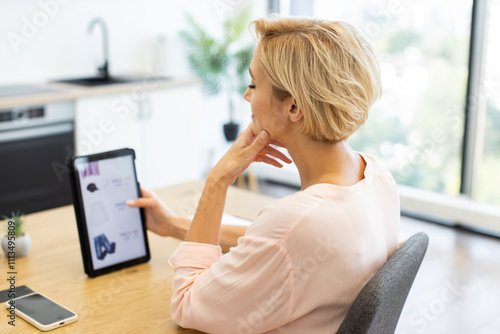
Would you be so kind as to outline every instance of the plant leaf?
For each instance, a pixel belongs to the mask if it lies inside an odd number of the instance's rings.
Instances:
[[[248,70],[254,51],[254,46],[248,46],[245,48],[241,49],[233,55],[236,62],[236,74],[238,82],[236,87],[239,93],[243,95],[246,90],[249,82],[250,82],[250,78]]]
[[[223,22],[223,37],[219,39],[212,36],[201,27],[191,14],[186,13],[185,15],[189,30],[179,32],[180,36],[185,42],[187,46],[187,53],[190,66],[203,81],[203,89],[206,94],[216,94],[224,90],[231,94],[234,90],[243,94],[249,81],[247,72],[253,53],[253,47],[249,46],[232,51],[231,47],[240,39],[248,23],[250,10],[248,6],[242,10],[237,12]]]

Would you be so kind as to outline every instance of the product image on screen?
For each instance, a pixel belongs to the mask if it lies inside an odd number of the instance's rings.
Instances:
[[[147,252],[142,227],[140,209],[132,208],[125,204],[127,200],[137,198],[138,192],[135,176],[133,156],[125,155],[94,161],[90,161],[86,159],[75,159],[75,168],[79,182],[88,235],[88,241],[92,258],[93,269],[96,270],[145,256]]]
[[[76,317],[74,313],[52,301],[37,293],[33,294],[29,295],[15,300],[15,308],[26,315],[42,325],[46,326],[56,322]]]

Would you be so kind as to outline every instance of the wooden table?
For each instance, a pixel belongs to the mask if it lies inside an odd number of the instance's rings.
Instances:
[[[16,260],[16,286],[26,285],[33,290],[44,294],[77,313],[80,318],[76,322],[50,332],[61,333],[197,333],[197,331],[182,328],[173,322],[170,316],[169,309],[173,271],[167,262],[169,257],[181,241],[171,238],[164,238],[148,232],[152,260],[146,263],[95,278],[88,278],[84,273],[73,206],[63,207],[27,215],[25,229],[32,237],[32,246],[27,256]],[[157,190],[156,194],[179,215],[193,215],[204,185],[201,180]],[[261,208],[271,203],[276,199],[237,188],[230,187],[225,212],[243,218],[253,220]],[[15,327],[8,325],[7,310],[0,321],[0,333],[35,333],[39,331],[21,318],[16,318]],[[7,259],[2,253],[0,283],[0,290],[7,289]]]

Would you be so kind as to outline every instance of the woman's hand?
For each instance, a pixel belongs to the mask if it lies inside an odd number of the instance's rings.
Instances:
[[[219,180],[222,176],[229,184],[233,184],[237,177],[254,161],[263,162],[280,168],[284,166],[276,159],[279,159],[286,163],[290,163],[293,161],[270,144],[283,147],[282,143],[273,139],[269,139],[267,132],[263,131],[256,137],[253,133],[250,125],[239,136],[233,145],[212,170],[211,174],[215,175]]]
[[[142,195],[143,197],[136,199],[127,201],[127,205],[131,207],[143,208],[145,213],[146,223],[148,229],[153,232],[162,236],[171,236],[183,240],[187,231],[187,227],[190,222],[189,220],[176,216],[163,202],[161,202],[155,193],[141,187]]]

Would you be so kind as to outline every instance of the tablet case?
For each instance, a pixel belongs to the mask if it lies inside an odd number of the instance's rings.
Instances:
[[[141,197],[140,185],[137,179],[137,175],[135,165],[135,150],[128,148],[116,150],[84,156],[76,156],[68,160],[67,163],[75,213],[77,224],[83,264],[85,273],[90,277],[94,277],[149,261],[150,257],[149,243],[147,237],[144,210],[140,209],[141,222],[143,233],[146,252],[145,256],[124,262],[111,265],[111,266],[95,270],[93,267],[90,247],[96,247],[97,252],[97,256],[100,260],[108,254],[113,254],[115,251],[115,243],[110,243],[104,233],[95,237],[92,244],[89,243],[87,225],[80,188],[79,176],[75,166],[75,160],[81,158],[87,158],[89,162],[128,155],[132,156],[134,171],[134,177],[137,187],[138,196]],[[94,191],[94,188],[90,189],[93,184],[89,184],[87,190]]]

